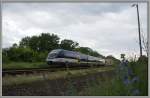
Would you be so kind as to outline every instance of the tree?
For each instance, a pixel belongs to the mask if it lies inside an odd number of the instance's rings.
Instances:
[[[40,34],[42,35],[37,36],[27,37],[23,38],[20,42],[20,47],[29,47],[35,51],[42,52],[47,51],[51,51],[51,50],[59,47],[59,39],[60,39],[57,35],[53,34],[45,33]]]
[[[29,45],[31,38],[27,36],[27,37],[22,38],[22,40],[20,42],[19,46],[22,47],[29,47]]]
[[[13,48],[17,48],[18,46],[15,42],[12,46]]]
[[[78,47],[80,48],[76,48],[76,51],[86,54],[90,54],[92,50],[93,49],[91,49],[88,47]]]
[[[96,51],[92,51],[90,54],[93,56],[100,57],[105,57],[101,55]]]
[[[148,56],[148,41],[146,37],[145,38],[143,34],[142,36],[142,42],[143,46],[142,47],[144,51],[145,51],[147,56]]]
[[[42,33],[39,37],[39,51],[43,52],[46,51],[50,51],[54,49],[59,47],[59,39],[60,39],[57,35],[53,34],[50,35],[49,33]]]
[[[29,42],[29,47],[35,51],[40,51],[39,41],[40,43],[40,41],[38,36],[32,36]]]
[[[39,39],[38,36],[34,36],[30,37],[27,36],[27,37],[22,38],[19,44],[19,47],[23,48],[27,48],[28,47],[34,50],[35,51],[39,50],[38,49],[38,43]]]
[[[5,61],[7,61],[7,59],[13,61],[23,61],[27,62],[36,61],[44,61],[48,53],[49,52],[54,49],[60,48],[68,50],[73,50],[89,55],[99,57],[104,57],[96,51],[95,51],[88,47],[79,47],[79,43],[76,42],[72,40],[66,39],[62,40],[59,45],[59,39],[60,39],[57,35],[48,33],[42,33],[38,36],[34,36],[30,37],[29,36],[22,38],[20,42],[19,43],[19,47],[17,44],[13,44],[13,46],[8,49],[6,50],[8,51],[3,51],[3,56],[5,56]]]
[[[80,44],[72,40],[65,39],[63,40],[62,40],[60,44],[60,48],[69,50],[73,50]]]
[[[78,47],[80,48],[76,48],[75,50],[82,53],[93,56],[97,57],[101,57],[104,58],[104,56],[100,54],[96,51],[95,51],[88,47]]]

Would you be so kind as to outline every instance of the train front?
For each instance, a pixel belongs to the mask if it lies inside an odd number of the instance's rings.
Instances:
[[[55,64],[58,62],[57,56],[58,58],[58,56],[62,50],[63,49],[54,49],[56,50],[52,50],[48,55],[46,59],[46,61],[48,65]]]

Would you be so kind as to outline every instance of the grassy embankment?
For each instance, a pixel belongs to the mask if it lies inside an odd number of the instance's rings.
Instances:
[[[11,76],[7,76],[3,77],[3,95],[24,95],[28,96],[28,95],[32,96],[32,95],[36,96],[41,95],[54,95],[83,95],[85,94],[81,91],[84,89],[88,88],[88,85],[89,87],[91,83],[94,83],[99,79],[103,81],[105,81],[105,77],[109,77],[109,79],[113,78],[113,67],[102,67],[100,68],[95,68],[76,70],[69,70],[56,72],[40,74],[26,75],[14,76],[16,77]]]
[[[110,71],[114,69],[113,67],[109,66],[110,67],[106,67],[94,68],[86,69],[68,70],[66,69],[65,71],[49,72],[41,74],[35,73],[37,74],[25,75],[20,75],[13,77],[15,76],[8,76],[10,75],[3,77],[2,81],[3,79],[3,85],[16,85],[20,84],[27,83],[35,81],[40,81],[44,79],[45,77],[49,80],[57,79],[62,78],[68,78],[68,76],[71,77],[85,76],[85,75],[101,72]]]

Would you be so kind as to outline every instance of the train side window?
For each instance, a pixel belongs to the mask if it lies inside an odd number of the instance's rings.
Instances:
[[[58,55],[58,58],[63,58],[64,56],[64,52],[62,51],[60,51]]]

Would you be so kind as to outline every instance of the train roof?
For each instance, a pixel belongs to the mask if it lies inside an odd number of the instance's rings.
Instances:
[[[85,54],[80,52],[68,50],[63,49],[59,48],[61,49],[55,49],[51,51],[62,51],[71,52],[78,53],[80,55],[85,55],[92,58],[104,58],[102,57],[97,57]]]

